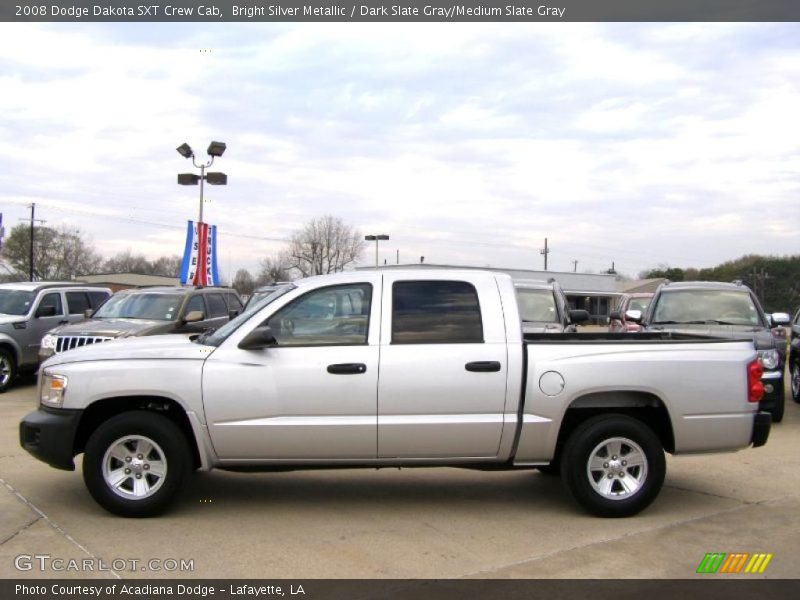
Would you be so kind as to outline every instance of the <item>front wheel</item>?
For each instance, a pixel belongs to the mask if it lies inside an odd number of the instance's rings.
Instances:
[[[83,461],[83,474],[85,483],[92,496],[100,505],[111,513],[126,517],[144,517],[157,515],[165,510],[175,499],[191,469],[192,461],[186,438],[181,430],[169,419],[146,411],[132,411],[115,416],[98,427],[90,437],[86,445]]]
[[[650,428],[640,421],[624,415],[607,415],[592,418],[583,423],[570,435],[561,458],[562,478],[575,499],[590,513],[604,517],[625,517],[635,515],[649,505],[657,496],[663,484],[666,472],[666,463],[663,448],[659,439]]]
[[[0,393],[7,391],[7,390],[15,379],[17,370],[15,360],[13,354],[9,351],[3,348],[0,348]]]

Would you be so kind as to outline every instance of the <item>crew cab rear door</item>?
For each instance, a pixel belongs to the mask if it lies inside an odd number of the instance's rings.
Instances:
[[[501,438],[507,379],[507,350],[503,313],[496,281],[491,274],[426,271],[413,277],[385,272],[381,335],[380,376],[378,386],[378,455],[382,458],[489,458],[497,456]]]

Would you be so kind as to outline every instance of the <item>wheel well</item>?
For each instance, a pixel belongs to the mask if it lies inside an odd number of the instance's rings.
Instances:
[[[19,366],[19,357],[13,345],[6,342],[0,342],[0,349],[5,350],[9,353],[14,360],[16,365]]]
[[[597,415],[610,414],[621,414],[637,419],[649,427],[659,438],[666,452],[674,452],[674,436],[668,412],[663,402],[654,394],[636,391],[619,391],[617,392],[601,392],[588,394],[575,399],[570,405],[564,415],[556,444],[555,457],[557,458],[570,435],[580,424]]]
[[[201,463],[197,443],[190,423],[185,411],[181,405],[175,401],[167,398],[152,396],[127,396],[108,398],[94,402],[83,412],[76,435],[73,448],[73,456],[84,451],[86,443],[93,432],[104,422],[110,418],[124,412],[142,410],[157,413],[169,419],[179,427],[184,434],[192,452],[194,468],[199,468]]]

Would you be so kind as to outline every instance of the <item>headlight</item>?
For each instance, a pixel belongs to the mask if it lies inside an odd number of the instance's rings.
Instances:
[[[761,363],[764,369],[769,370],[773,370],[777,368],[779,364],[780,360],[779,353],[774,349],[769,350],[764,350],[758,351],[758,356]]]
[[[45,406],[56,408],[60,408],[63,404],[64,397],[66,390],[68,381],[66,376],[52,374],[45,372],[41,379],[40,394],[40,403]]]
[[[41,343],[41,349],[48,349],[55,350],[57,342],[57,336],[52,334],[47,334],[42,338]]]

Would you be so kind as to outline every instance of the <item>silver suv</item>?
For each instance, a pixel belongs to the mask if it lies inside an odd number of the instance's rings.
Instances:
[[[88,286],[69,282],[24,282],[0,284],[0,393],[5,392],[21,371],[34,371],[38,365],[38,352],[42,337],[51,329],[58,326],[84,320],[86,311],[96,308],[111,296],[111,290],[105,287]]]

